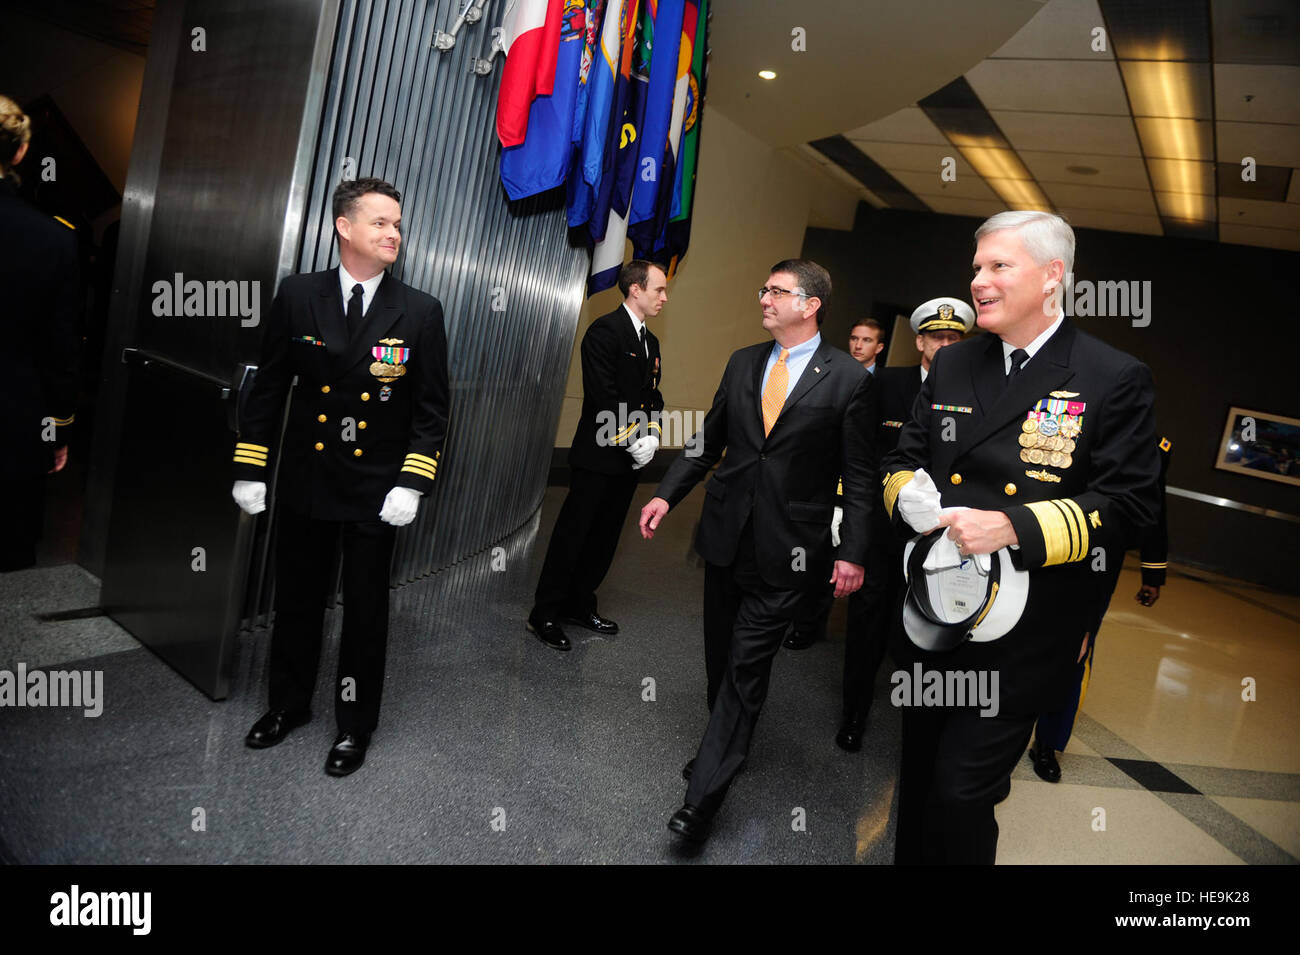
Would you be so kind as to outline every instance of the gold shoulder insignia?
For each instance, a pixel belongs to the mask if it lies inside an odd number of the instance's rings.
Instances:
[[[1169,438],[1162,438],[1159,445],[1161,450],[1167,452],[1169,451],[1172,445]]]
[[[71,223],[67,220],[59,216],[55,215],[53,218],[65,226],[69,229],[75,231],[76,227]]]

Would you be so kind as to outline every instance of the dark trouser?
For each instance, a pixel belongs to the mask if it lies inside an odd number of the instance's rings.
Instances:
[[[319,667],[326,600],[333,582],[330,571],[342,536],[343,618],[334,709],[339,733],[370,734],[377,726],[384,679],[389,610],[389,573],[397,528],[379,521],[355,522],[317,521],[297,515],[285,508],[279,512],[276,548],[276,614],[270,654],[270,709],[309,710]]]
[[[0,480],[0,501],[4,501],[3,529],[0,533],[0,571],[12,571],[33,567],[36,562],[36,549],[43,530],[45,475],[35,477]]]
[[[566,615],[595,613],[597,609],[596,592],[611,566],[625,518],[638,485],[635,471],[624,475],[609,475],[574,467],[572,471],[569,492],[563,504],[552,533],[536,592],[533,613],[544,620],[557,620]]]
[[[902,551],[893,540],[873,538],[863,586],[848,598],[845,643],[843,690],[844,715],[867,714],[873,702],[876,675],[886,653],[901,605],[903,592]],[[883,533],[888,534],[890,529],[885,525]]]
[[[1104,604],[1091,630],[1086,656],[1076,667],[1076,676],[1073,693],[1060,710],[1039,715],[1035,731],[1037,741],[1050,743],[1056,751],[1064,751],[1072,734],[1072,729],[1086,692],[1087,684],[1090,680],[1097,634],[1117,585],[1122,563],[1122,554],[1120,559],[1100,582],[1104,598]]]
[[[805,594],[800,591],[775,589],[764,583],[756,569],[752,533],[746,528],[735,564],[730,567],[706,565],[705,594],[705,652],[709,691],[710,717],[695,762],[685,801],[710,814],[716,811],[747,754],[756,722],[768,690],[773,660]]]
[[[1011,773],[1027,746],[1035,717],[1004,714],[983,718],[976,709],[913,706],[904,708],[895,864],[994,864],[998,834],[994,806],[1009,790]]]

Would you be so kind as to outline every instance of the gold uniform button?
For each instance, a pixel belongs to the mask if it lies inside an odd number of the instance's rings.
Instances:
[[[330,386],[326,385],[321,387],[321,394],[328,394],[330,391]]]
[[[314,446],[316,451],[322,451],[324,447],[324,443],[318,442]]]
[[[362,420],[358,422],[358,428],[364,430],[367,426],[367,421]]]
[[[363,453],[362,449],[355,449],[353,453],[355,457],[360,457]]]
[[[368,392],[363,392],[360,397],[362,401],[367,401],[371,398]]]
[[[1015,494],[1017,490],[1016,484],[1012,483],[1007,483],[1004,487],[1004,491],[1006,495],[1011,496]]]
[[[958,473],[954,473],[950,479],[951,484],[956,485],[960,485],[962,482],[962,476]]]
[[[326,423],[327,419],[326,415],[320,414],[317,419],[319,423]]]

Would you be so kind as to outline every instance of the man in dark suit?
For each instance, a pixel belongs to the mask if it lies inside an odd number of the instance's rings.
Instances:
[[[640,517],[642,537],[651,538],[666,514],[724,457],[708,485],[695,547],[706,563],[704,616],[709,722],[696,756],[688,767],[690,781],[683,807],[671,818],[669,829],[691,841],[703,841],[729,786],[745,760],[758,715],[766,695],[773,658],[806,593],[831,582],[840,597],[861,587],[876,464],[870,429],[874,411],[872,377],[846,353],[822,342],[819,330],[831,293],[830,275],[813,261],[787,260],[776,264],[760,294],[764,326],[775,340],[740,349],[731,356],[702,429],[691,442],[700,453],[677,458]],[[838,552],[831,544],[831,523],[840,475],[845,499]]]
[[[413,521],[421,495],[431,491],[447,430],[450,399],[446,337],[441,305],[436,298],[406,285],[387,273],[400,251],[401,196],[393,186],[374,177],[341,182],[332,196],[340,263],[337,269],[284,278],[271,307],[258,372],[244,409],[235,454],[235,501],[250,515],[264,510],[268,477],[284,403],[295,375],[298,381],[279,455],[275,617],[270,656],[270,710],[249,730],[246,745],[260,749],[278,744],[290,730],[308,721],[319,662],[324,614],[335,554],[342,540],[343,618],[335,701],[338,734],[324,767],[329,775],[344,776],[359,768],[378,720],[384,677],[389,605],[389,572],[397,528]]]
[[[1030,211],[1000,213],[977,229],[971,288],[979,325],[991,334],[946,347],[936,355],[896,450],[885,459],[884,506],[903,531],[925,534],[942,526],[960,560],[977,554],[1005,558],[1028,578],[1024,605],[1000,639],[963,641],[947,652],[920,649],[917,632],[901,633],[894,653],[904,667],[933,671],[950,687],[960,673],[998,678],[995,706],[983,709],[949,700],[938,706],[904,708],[896,863],[994,863],[998,832],[993,806],[1009,792],[1011,771],[1025,749],[1037,713],[1057,708],[1067,697],[1100,605],[1095,549],[1117,554],[1133,531],[1153,523],[1158,505],[1153,383],[1146,365],[1078,330],[1060,312],[1057,296],[1074,260],[1074,232],[1056,215]],[[989,611],[999,611],[995,593]]]
[[[598,614],[596,592],[612,564],[622,526],[637,485],[637,471],[651,460],[660,443],[663,400],[659,387],[661,376],[659,341],[646,324],[666,304],[666,276],[661,266],[635,259],[622,267],[617,283],[625,301],[616,310],[593,321],[582,340],[583,406],[569,455],[570,488],[553,530],[526,627],[547,646],[566,652],[571,645],[560,624],[566,621],[606,636],[618,633],[617,623]]]
[[[835,743],[850,753],[860,750],[874,696],[875,676],[885,655],[892,630],[893,617],[898,613],[903,587],[902,546],[890,529],[887,516],[878,507],[873,513],[873,531],[863,587],[850,596],[847,605],[843,686],[843,714]],[[926,302],[912,312],[910,323],[921,358],[919,366],[880,367],[877,372],[879,428],[876,432],[877,451],[882,457],[895,449],[902,423],[910,417],[917,394],[939,349],[958,341],[974,327],[975,315],[970,305],[954,298],[941,297]]]
[[[77,388],[78,261],[76,243],[69,222],[43,214],[19,197],[15,167],[27,153],[31,132],[30,118],[9,98],[0,95],[0,274],[7,304],[0,310],[0,408],[0,500],[3,504],[4,529],[0,536],[0,572],[34,567],[43,524],[45,476],[63,469],[67,460],[68,428],[73,422]]]

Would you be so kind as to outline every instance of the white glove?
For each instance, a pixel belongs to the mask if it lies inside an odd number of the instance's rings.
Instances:
[[[940,495],[932,479],[924,469],[916,470],[913,479],[903,486],[897,497],[896,504],[903,519],[918,533],[927,533],[938,526],[941,504]]]
[[[630,444],[627,449],[634,462],[633,469],[639,469],[650,461],[659,446],[659,438],[653,435],[647,435]]]
[[[260,482],[239,480],[234,482],[232,490],[232,497],[241,509],[250,515],[259,513],[266,509],[266,483]]]
[[[839,531],[843,518],[843,507],[836,506],[833,513],[833,517],[831,525],[831,532],[832,544],[836,547],[840,546],[841,540]]]
[[[923,564],[925,570],[938,570],[960,566],[965,560],[973,559],[978,572],[987,577],[990,571],[992,555],[986,554],[962,556],[956,544],[951,537],[952,530],[950,526],[939,540],[932,546]],[[969,509],[964,507],[942,508],[939,514],[944,515]]]
[[[405,526],[412,522],[417,512],[419,500],[421,493],[413,489],[402,487],[394,487],[389,491],[379,514],[380,520],[397,527]]]

